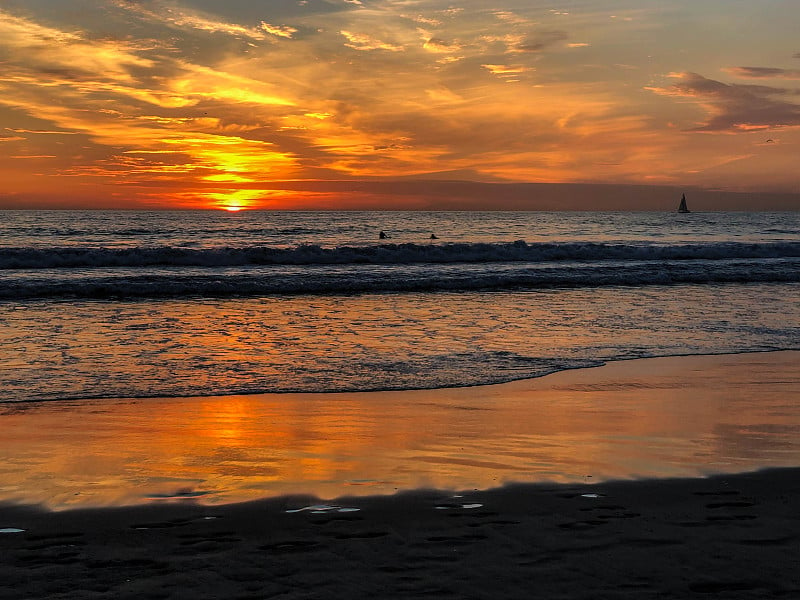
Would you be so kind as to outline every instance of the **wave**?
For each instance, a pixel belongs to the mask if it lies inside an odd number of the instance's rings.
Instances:
[[[144,270],[87,272],[60,277],[58,272],[50,271],[39,277],[27,274],[4,278],[0,287],[0,299],[17,300],[36,298],[108,298],[113,299],[251,296],[497,290],[695,284],[758,283],[800,283],[800,259],[783,258],[766,260],[682,261],[575,264],[556,264],[458,265],[362,266],[270,269],[264,268],[225,270]]]
[[[228,267],[254,265],[441,264],[456,263],[584,261],[660,261],[754,259],[800,257],[800,242],[745,243],[739,242],[722,242],[698,244],[664,245],[584,243],[529,243],[517,241],[506,243],[391,244],[326,248],[316,245],[305,245],[289,248],[259,246],[206,248],[152,247],[118,248],[92,247],[88,248],[62,247],[48,248],[0,248],[0,270],[21,269],[147,267],[157,266]]]
[[[7,228],[7,231],[20,235],[47,238],[85,238],[86,236],[110,238],[126,237],[147,237],[168,236],[175,235],[175,227],[128,227],[104,229],[96,229],[69,227],[33,227],[21,226]],[[284,235],[318,235],[325,233],[320,229],[298,226],[270,227],[246,226],[236,227],[227,226],[223,227],[192,228],[192,234],[198,236],[245,235],[277,236]]]

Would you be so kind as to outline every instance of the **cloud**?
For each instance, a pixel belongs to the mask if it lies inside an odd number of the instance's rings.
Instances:
[[[517,52],[538,53],[543,51],[557,43],[565,40],[569,37],[567,33],[563,31],[547,31],[545,32],[540,32],[527,38],[521,42],[514,48]]]
[[[517,25],[524,24],[528,24],[531,22],[526,18],[522,17],[513,12],[503,10],[493,11],[493,15],[499,20],[504,22],[513,24]]]
[[[492,64],[484,64],[480,65],[494,75],[505,78],[511,77],[515,77],[531,70],[531,68],[522,65]]]
[[[356,33],[342,29],[339,33],[349,41],[344,45],[350,48],[361,51],[384,50],[395,52],[403,51],[404,47],[384,42],[366,34]]]
[[[29,161],[59,159],[48,167],[48,175],[93,177],[141,186],[147,181],[181,181],[188,187],[207,181],[247,181],[259,176],[292,175],[297,159],[289,152],[283,152],[256,130],[276,114],[290,110],[294,103],[272,83],[181,59],[178,49],[141,40],[103,38],[94,40],[90,32],[57,29],[0,11],[0,59],[4,67],[0,75],[0,107],[9,112],[7,131],[17,135],[0,137],[4,141],[37,140],[35,149],[20,150],[12,158]],[[207,31],[226,29],[208,25],[207,21],[193,21]],[[80,139],[64,143],[58,136],[80,134]],[[219,110],[220,116],[208,116],[208,110]],[[233,122],[238,114],[245,121]]]
[[[189,29],[213,33],[221,33],[256,40],[262,40],[266,39],[265,32],[272,33],[261,27],[249,27],[216,19],[209,15],[179,7],[175,4],[156,0],[133,2],[126,0],[117,0],[114,4],[118,7],[154,22],[178,29]]]
[[[182,72],[174,76],[166,85],[171,93],[182,98],[192,99],[195,103],[200,99],[220,100],[228,102],[254,104],[268,106],[293,106],[293,101],[277,93],[276,86],[269,83],[234,74],[208,67],[185,62],[179,62]]]
[[[650,87],[644,88],[660,95],[694,100],[708,112],[709,118],[705,123],[691,129],[695,131],[722,132],[747,131],[751,130],[800,125],[800,105],[782,98],[788,96],[798,95],[798,91],[766,86],[728,84],[707,78],[695,73],[686,72],[670,74],[679,82],[669,87]]]
[[[792,79],[790,80],[800,79],[800,70],[790,70],[778,68],[762,67],[738,67],[729,67],[722,70],[737,77],[744,78],[762,79],[767,78]]]
[[[458,42],[444,40],[440,38],[432,37],[425,41],[423,46],[425,50],[438,53],[449,53],[461,51],[462,47]]]
[[[414,15],[407,17],[411,20],[422,25],[433,26],[439,26],[442,24],[441,20],[434,18],[427,17],[422,15]]]
[[[123,41],[91,40],[81,31],[65,31],[45,26],[0,10],[0,46],[7,48],[13,53],[11,57],[14,62],[24,60],[27,68],[45,75],[59,75],[65,78],[79,78],[88,73],[100,74],[103,79],[128,82],[132,81],[131,69],[152,67],[154,63],[149,59],[138,55],[138,46]],[[3,70],[6,75],[10,72],[7,63]]]
[[[262,21],[260,26],[263,30],[272,35],[279,37],[288,38],[292,38],[292,35],[298,31],[296,28],[288,26],[274,25],[267,23]]]
[[[15,133],[33,134],[46,135],[73,135],[77,132],[67,131],[41,130],[36,130],[16,128],[6,128],[7,131],[11,131]],[[22,139],[21,137],[16,139]]]

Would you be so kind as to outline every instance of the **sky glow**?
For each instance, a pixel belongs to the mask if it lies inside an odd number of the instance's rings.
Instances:
[[[800,138],[800,45],[794,28],[800,20],[798,0],[575,0],[552,3],[535,0],[462,1],[438,0],[4,0],[0,12],[0,207],[239,208],[437,208],[437,200],[392,183],[413,180],[668,185],[751,192],[800,193],[797,161]],[[565,208],[593,208],[589,200]]]

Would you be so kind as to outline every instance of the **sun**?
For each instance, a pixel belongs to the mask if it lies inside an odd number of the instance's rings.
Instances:
[[[226,190],[207,194],[208,199],[214,208],[228,212],[237,212],[256,207],[256,198],[251,190]]]

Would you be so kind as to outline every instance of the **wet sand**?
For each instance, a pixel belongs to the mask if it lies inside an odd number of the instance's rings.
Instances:
[[[424,490],[380,497],[354,497],[311,510],[311,498],[292,497],[213,507],[189,503],[53,512],[10,506],[0,508],[0,528],[15,527],[26,531],[0,534],[0,599],[29,598],[202,599],[325,598],[621,598],[800,598],[800,570],[796,569],[800,544],[800,469],[786,469],[704,479],[610,482],[593,485],[518,485],[457,495]]]
[[[207,504],[222,504],[300,493],[332,498],[347,495],[381,495],[425,487],[439,489],[487,489],[511,482],[582,482],[588,474],[594,482],[612,479],[688,477],[800,465],[800,352],[773,352],[732,355],[678,357],[624,361],[501,385],[416,391],[327,394],[271,394],[243,396],[0,404],[0,499],[58,509],[140,503],[189,494]]]
[[[660,598],[800,598],[800,455],[798,451],[798,353],[776,353],[631,361],[488,388],[389,393],[374,395],[390,418],[405,422],[385,444],[387,455],[409,447],[415,456],[442,459],[389,462],[380,457],[376,466],[435,464],[447,486],[370,496],[368,486],[320,488],[357,491],[325,502],[310,495],[263,493],[264,499],[245,502],[219,502],[226,496],[191,487],[173,494],[136,496],[134,505],[108,508],[84,507],[67,502],[19,502],[19,492],[29,485],[68,494],[69,474],[92,468],[86,477],[114,489],[141,475],[139,463],[165,475],[188,465],[167,459],[171,443],[174,458],[202,454],[216,442],[223,451],[191,464],[209,488],[212,459],[229,466],[233,450],[258,440],[254,406],[276,407],[269,397],[249,397],[245,412],[222,414],[187,432],[194,416],[226,406],[210,400],[119,401],[133,410],[121,413],[99,403],[19,407],[0,416],[5,451],[0,510],[0,600],[59,599],[454,598]],[[303,398],[294,398],[298,415],[289,428],[273,427],[270,439],[277,440],[316,414],[325,427],[308,426],[278,448],[284,452],[304,436],[313,442],[302,449],[325,446],[333,464],[370,451],[388,421],[373,421],[352,395],[343,395],[330,407],[343,409],[338,420],[322,419]],[[548,451],[516,456],[535,465],[550,456],[573,461],[573,481],[457,486],[469,473],[498,474],[498,461],[459,461],[453,446],[437,455],[430,439],[445,435],[471,431],[464,444],[500,457],[509,446],[539,443]],[[597,466],[615,462],[627,463],[621,477],[631,477],[631,465],[664,463],[660,478],[621,481]],[[229,426],[208,440],[200,434],[213,422]],[[414,417],[434,413],[414,436]],[[127,448],[128,442],[149,440],[150,447]],[[317,468],[321,453],[301,457]],[[342,450],[349,437],[357,447],[350,454]],[[241,468],[238,478],[255,477],[252,469]],[[330,440],[314,434],[334,432]],[[164,412],[180,418],[162,420]],[[160,446],[152,431],[164,436]]]

